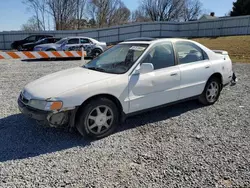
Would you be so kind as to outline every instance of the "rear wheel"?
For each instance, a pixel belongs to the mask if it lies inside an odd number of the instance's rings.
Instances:
[[[77,123],[76,127],[78,131],[79,131],[81,135],[90,137],[95,139],[99,139],[107,136],[113,133],[118,125],[119,121],[119,115],[117,106],[110,100],[106,98],[98,98],[98,99],[90,101],[80,112]]]
[[[215,103],[219,98],[221,90],[221,84],[218,78],[214,77],[215,78],[212,78],[208,81],[204,90],[202,94],[200,95],[199,100],[202,104],[207,105],[211,105]]]

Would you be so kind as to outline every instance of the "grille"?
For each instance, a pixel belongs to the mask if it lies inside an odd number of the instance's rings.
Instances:
[[[21,100],[21,102],[25,103],[23,104],[28,104],[29,100],[25,98],[22,94],[21,92],[19,99]]]

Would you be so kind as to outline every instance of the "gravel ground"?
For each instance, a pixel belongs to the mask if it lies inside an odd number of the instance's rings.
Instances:
[[[99,141],[89,142],[76,133],[69,133],[62,129],[45,128],[38,125],[33,121],[19,114],[16,102],[19,92],[25,84],[44,75],[60,70],[80,65],[81,61],[53,62],[15,62],[1,61],[0,66],[0,187],[109,187],[250,187],[250,90],[250,64],[238,64],[233,66],[238,75],[239,82],[236,86],[226,87],[223,91],[220,99],[214,106],[204,107],[193,101],[187,102],[140,115],[127,120],[116,133]]]

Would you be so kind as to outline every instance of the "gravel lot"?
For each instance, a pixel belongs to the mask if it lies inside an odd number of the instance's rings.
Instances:
[[[223,90],[220,100],[214,106],[204,107],[195,101],[188,102],[147,113],[128,119],[115,134],[98,141],[90,142],[81,137],[77,132],[69,133],[65,130],[41,127],[34,122],[19,114],[16,102],[19,93],[25,84],[46,74],[83,64],[79,61],[53,62],[37,62],[1,61],[0,66],[0,187],[109,187],[250,187],[250,68],[250,64],[238,64],[233,66],[238,75],[239,83],[235,86],[227,87]]]

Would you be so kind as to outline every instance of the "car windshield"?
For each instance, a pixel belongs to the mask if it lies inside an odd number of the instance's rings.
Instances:
[[[147,48],[149,44],[134,44],[128,43],[130,44],[120,44],[113,47],[102,54],[95,59],[89,62],[88,64],[84,65],[84,69],[85,68],[102,72],[117,74],[122,74],[128,71],[132,66],[139,58]]]
[[[65,38],[63,39],[62,39],[56,42],[56,44],[62,44],[66,41],[68,40]]]

